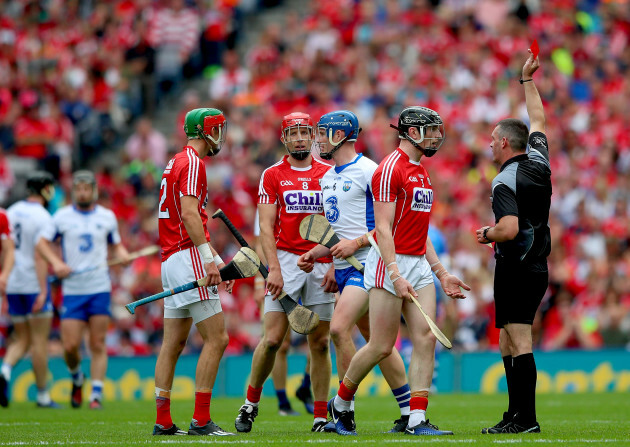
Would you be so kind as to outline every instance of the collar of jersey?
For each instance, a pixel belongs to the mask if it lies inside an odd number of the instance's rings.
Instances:
[[[288,164],[291,169],[298,171],[307,171],[311,169],[313,165],[312,164],[304,168],[296,167],[290,164],[288,160],[289,155],[285,155],[284,161]]]
[[[421,162],[419,161],[416,162],[411,160],[406,152],[405,152],[399,147],[398,146],[397,150],[400,154],[406,158],[407,162],[414,165],[415,166],[420,166]]]
[[[72,206],[73,210],[80,214],[87,215],[91,214],[95,212],[97,207],[96,204],[91,210],[85,211],[81,210],[78,208],[73,204]]]
[[[524,154],[520,154],[511,158],[504,163],[501,167],[499,172],[501,172],[510,164],[516,162],[523,161],[528,159],[528,155],[526,153]]]
[[[338,173],[342,172],[345,168],[358,162],[358,160],[364,155],[360,153],[359,155],[358,153],[354,160],[344,165],[339,166],[335,166],[335,172]]]

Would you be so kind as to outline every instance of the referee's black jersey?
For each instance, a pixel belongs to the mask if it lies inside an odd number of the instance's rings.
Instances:
[[[550,254],[551,240],[548,222],[552,191],[548,144],[545,134],[536,131],[529,135],[527,153],[513,157],[504,163],[499,173],[492,182],[492,208],[497,222],[506,215],[518,216],[519,232],[514,240],[495,244],[495,256],[499,262],[503,260],[525,264],[533,271],[547,271],[546,257]]]

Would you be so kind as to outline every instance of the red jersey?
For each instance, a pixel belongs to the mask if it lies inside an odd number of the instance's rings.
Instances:
[[[162,250],[162,263],[174,253],[194,246],[187,232],[181,217],[181,209],[180,198],[184,196],[195,196],[199,201],[198,210],[200,214],[205,233],[206,240],[210,240],[207,224],[208,218],[205,208],[207,203],[207,185],[205,165],[196,152],[191,146],[185,146],[183,151],[174,156],[168,163],[163,174],[160,186],[160,197],[158,213],[159,221],[159,239]]]
[[[322,192],[320,186],[320,180],[331,166],[313,158],[311,165],[305,168],[293,167],[288,161],[289,155],[285,155],[283,159],[265,170],[262,175],[259,186],[258,199],[258,204],[274,204],[278,205],[274,229],[274,234],[277,248],[286,251],[300,255],[305,253],[316,245],[312,242],[304,240],[299,233],[299,226],[304,217],[313,214],[323,214]],[[318,259],[318,262],[331,262],[331,258],[327,257]]]
[[[395,216],[392,229],[396,253],[408,255],[424,255],[426,251],[426,242],[433,199],[433,191],[427,171],[419,162],[412,162],[404,151],[399,148],[384,159],[377,168],[372,178],[372,188],[374,200],[381,202],[396,202]]]
[[[4,209],[0,209],[0,240],[4,241],[5,240],[10,238],[10,227],[7,215],[5,210]],[[0,246],[0,254],[1,252],[1,244]]]

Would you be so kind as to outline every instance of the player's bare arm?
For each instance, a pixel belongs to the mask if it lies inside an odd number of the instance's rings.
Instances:
[[[226,265],[221,259],[218,253],[214,248],[210,242],[208,242],[209,247],[210,247],[213,258],[217,267],[219,270],[225,266]],[[229,293],[231,293],[235,282],[235,280],[229,280],[224,282],[225,284],[225,290]],[[219,261],[220,259],[220,262],[216,262]]]
[[[2,260],[2,271],[0,274],[0,296],[6,296],[6,290],[8,279],[13,268],[15,257],[15,245],[12,239],[8,238],[2,240],[1,246]]]
[[[334,265],[331,264],[331,266],[326,273],[320,285],[324,288],[324,291],[328,293],[334,293],[338,292],[338,286],[335,279],[335,272]]]
[[[68,276],[72,271],[72,270],[55,252],[50,242],[43,237],[36,243],[36,250],[51,266],[55,275],[59,278],[62,279]]]
[[[426,246],[426,259],[429,263],[433,272],[440,281],[442,287],[445,293],[452,298],[466,298],[462,291],[462,288],[469,291],[471,288],[457,277],[449,273],[440,261],[430,238],[431,237],[427,237]]]
[[[279,296],[282,291],[284,284],[279,261],[277,255],[277,250],[274,237],[274,227],[277,211],[277,204],[258,204],[260,229],[260,236],[264,255],[267,260],[269,267],[269,274],[267,278],[267,288],[275,300]]]
[[[47,293],[48,292],[47,275],[48,271],[47,266],[47,262],[39,252],[35,251],[34,262],[35,260],[35,269],[40,292],[37,296],[32,309],[34,313],[39,312],[43,307],[46,301]]]
[[[331,253],[331,249],[328,248],[322,245],[318,244],[307,252],[301,255],[298,259],[297,264],[299,268],[307,273],[309,273],[313,270],[315,262],[319,258],[327,256]]]
[[[128,250],[126,248],[122,243],[118,243],[113,245],[113,249],[114,255],[116,258],[121,260],[121,264],[126,267],[127,266],[131,263]]]
[[[375,231],[380,249],[383,262],[386,268],[386,273],[393,282],[394,288],[398,297],[411,301],[408,295],[418,296],[412,286],[401,274],[396,263],[395,248],[392,231],[396,207],[396,202],[384,202],[374,201]]]
[[[208,285],[217,285],[221,283],[221,279],[218,268],[212,258],[212,252],[206,239],[201,217],[198,210],[199,200],[193,196],[184,196],[180,199],[182,214],[182,221],[191,240],[198,249],[205,246],[208,250],[209,256],[201,254],[204,259],[204,270],[209,281]]]
[[[491,242],[506,242],[512,240],[517,236],[519,228],[517,216],[507,215],[500,219],[495,227],[485,226],[476,230],[477,242],[484,244]]]
[[[350,256],[355,254],[359,249],[365,246],[369,245],[366,235],[362,235],[355,239],[340,239],[340,242],[335,245],[331,248],[330,254],[335,257],[339,259],[344,259]],[[374,234],[374,229],[370,233]]]
[[[545,117],[543,105],[541,98],[533,80],[532,76],[540,66],[538,57],[534,58],[531,50],[528,50],[529,56],[522,69],[522,77],[525,94],[527,110],[530,121],[530,133],[535,132],[540,132],[545,133]]]

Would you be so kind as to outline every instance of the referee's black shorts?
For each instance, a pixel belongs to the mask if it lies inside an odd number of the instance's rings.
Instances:
[[[525,265],[497,262],[495,270],[494,287],[494,294],[496,317],[496,328],[502,328],[509,323],[532,324],[537,310],[548,287],[548,271],[529,271]]]

